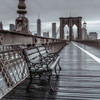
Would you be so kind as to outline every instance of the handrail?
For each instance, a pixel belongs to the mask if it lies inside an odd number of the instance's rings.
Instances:
[[[64,41],[65,43],[66,40],[57,39],[53,38],[49,38],[37,36],[32,35],[28,34],[21,33],[14,31],[0,30],[0,44],[2,45],[6,45],[21,44],[26,44],[24,45],[29,44],[35,44],[39,45],[47,43],[58,42]]]
[[[96,39],[98,40],[79,40],[75,41],[86,45],[93,46],[99,48],[100,48],[100,39]]]

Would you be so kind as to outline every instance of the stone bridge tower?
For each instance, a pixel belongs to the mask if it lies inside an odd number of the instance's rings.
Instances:
[[[60,19],[60,39],[64,39],[64,29],[65,25],[68,25],[69,29],[69,40],[72,41],[73,35],[72,37],[73,32],[72,28],[74,24],[77,26],[78,29],[77,32],[78,30],[77,37],[78,35],[77,39],[80,40],[81,40],[82,36],[81,37],[82,33],[82,24],[81,20],[82,22],[82,17],[64,17],[66,18],[62,17]]]

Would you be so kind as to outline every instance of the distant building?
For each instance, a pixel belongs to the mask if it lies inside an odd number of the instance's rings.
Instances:
[[[49,32],[43,32],[43,37],[45,37],[49,38]]]
[[[90,32],[89,35],[89,39],[92,40],[96,40],[98,36],[96,32]]]
[[[15,25],[14,24],[10,24],[9,27],[10,32],[11,31],[15,31]]]
[[[2,30],[3,29],[3,25],[1,21],[0,23],[0,29]]]
[[[41,36],[41,19],[38,18],[37,21],[37,35],[40,36]]]
[[[86,26],[87,23],[85,22],[83,23],[82,34],[82,40],[87,40],[88,39]]]
[[[35,36],[37,36],[37,33],[34,33]]]
[[[56,23],[52,23],[52,38],[56,38]]]

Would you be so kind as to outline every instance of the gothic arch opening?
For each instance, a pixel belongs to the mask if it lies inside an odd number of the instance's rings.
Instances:
[[[73,26],[74,24],[77,25],[77,39],[80,40],[82,39],[82,25],[81,27],[82,23],[82,17],[64,17],[66,18],[62,17],[60,19],[60,39],[64,39],[65,37],[64,32],[65,34],[64,29],[65,25],[67,24],[69,27],[69,41],[72,41],[73,39]]]
[[[69,26],[67,25],[65,25],[64,30],[64,38],[65,40],[69,40]]]
[[[78,30],[77,25],[74,24],[72,27],[73,33],[72,31],[72,36],[73,40],[76,40],[78,36]]]

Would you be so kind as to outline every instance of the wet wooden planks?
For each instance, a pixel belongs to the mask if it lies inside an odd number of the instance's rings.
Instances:
[[[29,78],[28,78],[23,82],[20,84],[5,96],[2,100],[100,100],[100,64],[98,63],[82,51],[71,43],[65,47],[60,53],[61,59],[60,63],[62,67],[62,72],[61,70],[59,80],[56,80],[55,76],[52,76],[52,80],[51,82],[53,87],[55,88],[56,92],[52,94],[48,93],[48,88],[46,85],[46,88],[42,90],[38,90],[34,89],[33,84],[32,84],[29,92],[26,92],[25,89],[27,84],[29,80]],[[97,54],[97,50],[99,52],[97,49],[95,51],[91,50],[93,54]],[[82,46],[85,50],[85,46],[86,45],[82,45]],[[86,46],[90,51],[91,47],[89,47]],[[36,80],[32,82],[38,82],[37,78]],[[80,45],[81,47],[81,45],[82,44],[77,44]]]

